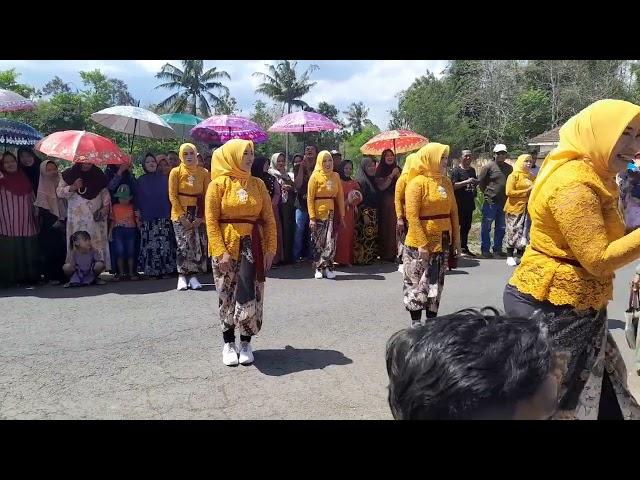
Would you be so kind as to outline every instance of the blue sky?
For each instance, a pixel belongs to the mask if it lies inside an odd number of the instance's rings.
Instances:
[[[389,111],[397,106],[396,94],[410,85],[416,77],[423,75],[429,70],[439,76],[447,64],[447,60],[347,60],[313,61],[304,60],[298,62],[298,71],[302,72],[311,64],[316,64],[321,68],[312,73],[311,79],[319,82],[304,99],[314,107],[322,100],[334,104],[342,111],[352,102],[362,101],[370,109],[369,118],[384,130],[388,126]],[[73,82],[78,88],[82,87],[78,71],[98,68],[109,76],[119,78],[126,82],[133,96],[141,100],[141,106],[156,103],[169,95],[169,91],[153,89],[159,82],[153,75],[167,62],[180,66],[179,60],[6,60],[0,60],[0,70],[14,68],[21,74],[20,81],[40,88],[56,75],[68,82]],[[226,82],[232,96],[236,98],[242,114],[249,114],[256,99],[269,100],[260,95],[256,95],[254,91],[260,80],[251,75],[256,71],[266,71],[265,64],[276,63],[276,60],[205,60],[205,68],[214,66],[229,73],[232,79]]]

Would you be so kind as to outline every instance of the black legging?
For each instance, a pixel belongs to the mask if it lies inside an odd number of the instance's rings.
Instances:
[[[458,212],[460,228],[461,248],[464,249],[468,249],[468,238],[469,232],[471,228],[472,222],[473,212],[475,209],[475,204],[467,201],[458,201]]]
[[[230,329],[223,332],[223,339],[225,343],[235,343],[235,327]],[[240,340],[243,342],[250,342],[251,340],[251,336],[240,335]]]

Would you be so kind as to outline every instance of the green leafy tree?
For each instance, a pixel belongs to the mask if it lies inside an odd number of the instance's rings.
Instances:
[[[66,93],[71,92],[71,89],[67,83],[63,81],[60,77],[56,76],[54,78],[45,84],[42,90],[42,94],[47,96],[62,93]]]
[[[242,112],[237,106],[237,102],[235,98],[230,96],[228,92],[220,97],[220,102],[215,106],[214,110],[216,115],[231,115]]]
[[[352,130],[352,131],[357,133],[362,131],[365,125],[365,122],[368,118],[369,109],[364,106],[363,102],[351,103],[347,111],[343,112],[346,117],[346,123]]]
[[[26,98],[30,98],[36,94],[36,90],[34,87],[24,84],[18,82],[18,79],[21,75],[14,70],[16,69],[10,69],[8,70],[0,71],[0,89],[10,90],[21,95]]]
[[[204,71],[204,60],[182,60],[182,69],[168,63],[154,76],[165,82],[157,86],[156,89],[162,88],[178,91],[157,104],[161,108],[169,107],[174,112],[190,111],[194,115],[199,114],[204,117],[211,116],[211,107],[221,107],[223,98],[212,92],[219,91],[228,94],[230,90],[219,80],[224,79],[230,80],[229,74],[224,71],[219,71],[214,67]]]

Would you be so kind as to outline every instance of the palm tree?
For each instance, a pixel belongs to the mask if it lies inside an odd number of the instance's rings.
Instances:
[[[354,132],[358,133],[362,131],[362,130],[365,125],[369,120],[367,117],[370,110],[364,106],[363,102],[359,102],[357,103],[353,103],[350,105],[348,110],[343,112],[347,117],[347,122],[348,126],[352,128]]]
[[[219,71],[214,67],[204,72],[204,60],[182,60],[182,70],[170,64],[166,63],[154,77],[167,81],[154,88],[165,88],[178,91],[160,102],[156,107],[163,109],[168,107],[175,112],[180,112],[190,109],[193,115],[197,115],[198,110],[202,116],[207,117],[211,116],[211,107],[221,105],[222,99],[210,91],[220,90],[228,95],[229,89],[218,80],[224,78],[230,80],[229,74],[224,71]]]
[[[309,108],[309,105],[301,99],[318,82],[310,82],[309,75],[320,67],[314,64],[309,66],[307,70],[303,72],[298,79],[296,70],[297,62],[291,62],[288,60],[283,60],[276,65],[266,64],[269,73],[255,72],[253,76],[261,78],[263,81],[255,91],[263,94],[280,103],[287,107],[287,113],[291,113],[292,106],[296,106],[302,108]],[[285,138],[285,145],[286,155],[288,159],[288,133]]]

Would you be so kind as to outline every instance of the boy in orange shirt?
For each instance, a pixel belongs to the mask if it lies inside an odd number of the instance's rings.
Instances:
[[[109,233],[109,240],[114,242],[114,254],[116,258],[117,272],[113,279],[115,282],[123,279],[140,280],[136,268],[136,261],[137,257],[135,249],[136,243],[136,231],[138,227],[138,221],[135,215],[130,189],[127,184],[121,184],[114,196],[119,202],[112,205],[111,219]],[[128,275],[125,270],[125,262],[128,268]]]

